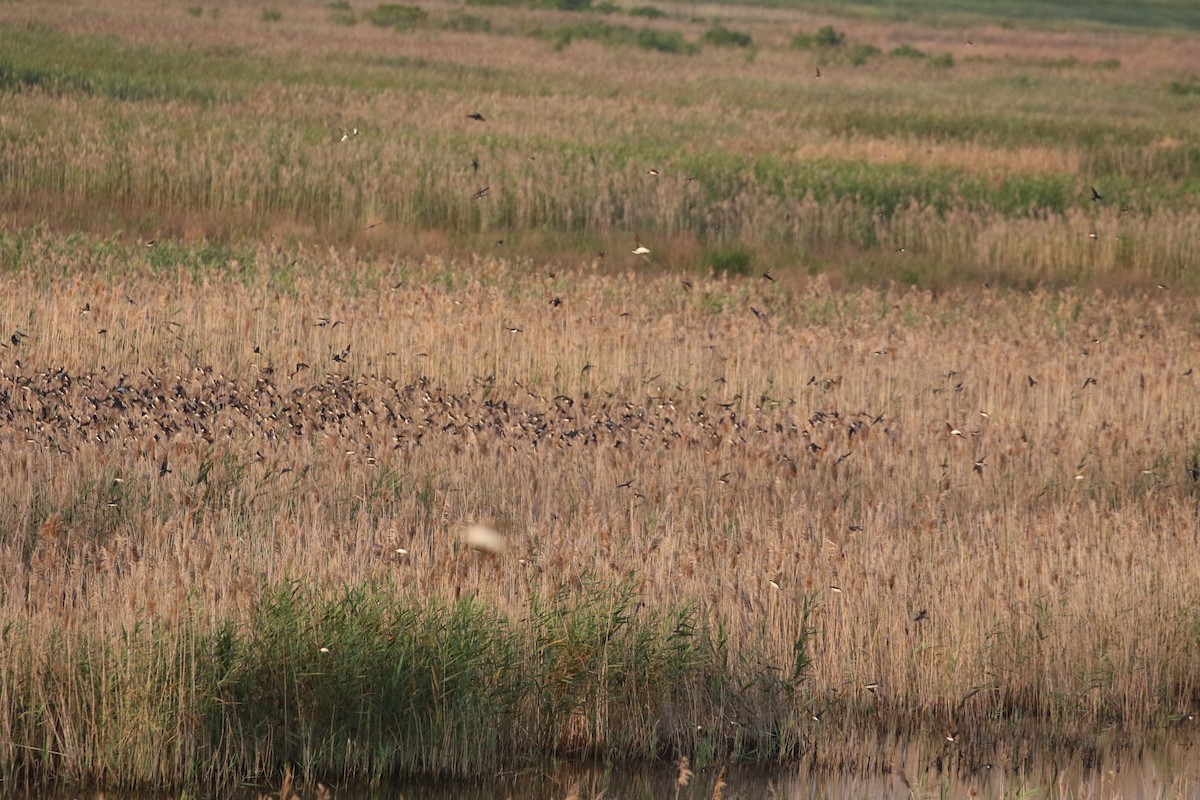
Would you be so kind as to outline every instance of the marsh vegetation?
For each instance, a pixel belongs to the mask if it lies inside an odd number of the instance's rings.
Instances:
[[[195,10],[124,0],[80,6],[0,4],[0,223],[0,575],[0,774],[9,785],[196,786],[279,779],[287,768],[308,783],[486,775],[556,759],[779,764],[835,770],[878,767],[881,747],[933,734],[939,769],[1022,768],[1044,754],[1128,755],[1192,725],[1200,694],[1200,563],[1196,276],[1200,253],[1197,103],[1185,65],[1200,63],[1200,42],[1181,11],[1183,32],[1082,26],[1033,30],[977,17],[889,21],[857,6],[836,17],[781,7],[546,8],[539,4],[228,4]],[[479,553],[462,536],[476,522],[501,531],[506,547]]]

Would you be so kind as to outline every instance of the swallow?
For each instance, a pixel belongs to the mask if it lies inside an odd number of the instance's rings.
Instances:
[[[1099,201],[1103,199],[1103,197],[1094,186],[1091,186],[1091,197],[1092,201]]]
[[[914,622],[920,623],[929,619],[929,616],[926,609],[921,609],[914,618]]]
[[[769,272],[769,270],[763,272],[761,276],[764,279],[770,282],[775,282],[776,280]]]
[[[488,185],[476,191],[469,199],[474,200],[482,198],[488,195],[490,188]]]
[[[473,172],[478,172],[479,168],[479,163],[477,159],[473,158],[470,163],[473,170]]]
[[[487,120],[482,114],[477,112],[474,112],[465,116],[470,119],[481,122]]]

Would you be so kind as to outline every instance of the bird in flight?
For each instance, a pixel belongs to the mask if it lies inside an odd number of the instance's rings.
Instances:
[[[490,186],[485,186],[474,193],[471,197],[472,200],[480,199],[486,196],[489,192]]]
[[[485,121],[486,119],[482,114],[477,112],[474,112],[465,116],[470,119],[477,121]]]
[[[823,77],[820,69],[819,66],[815,68],[815,78],[819,79],[819,78]]]
[[[649,261],[648,256],[651,251],[642,242],[639,235],[635,235],[635,240],[636,246],[632,251],[633,254],[641,256]]]
[[[1091,188],[1091,199],[1094,201],[1099,201],[1103,199],[1103,197],[1093,185]]]

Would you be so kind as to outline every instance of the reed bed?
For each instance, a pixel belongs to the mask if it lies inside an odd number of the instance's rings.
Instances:
[[[1198,697],[1197,437],[1195,83],[1182,66],[1200,59],[1194,36],[1115,30],[1015,30],[973,18],[959,26],[889,23],[780,8],[662,6],[664,17],[596,16],[551,9],[424,3],[402,31],[369,23],[366,8],[310,3],[174,8],[137,0],[80,5],[0,4],[0,482],[0,777],[10,785],[213,786],[294,774],[305,782],[483,774],[554,758],[810,764],[821,769],[878,764],[878,751],[910,737],[935,737],[937,767],[1022,769],[1038,751],[1121,752],[1191,724]],[[847,30],[845,50],[792,46],[832,20]],[[750,48],[704,44],[716,23],[753,38]],[[469,526],[494,527],[505,546],[469,547]],[[678,54],[638,45],[680,41]]]
[[[1041,747],[1093,751],[1133,746],[1189,720],[1197,701],[1197,478],[1194,304],[1165,290],[1134,297],[1070,291],[832,290],[823,279],[669,275],[487,259],[395,261],[334,250],[226,252],[224,265],[188,270],[213,254],[176,250],[177,271],[157,266],[157,249],[48,235],[23,239],[21,251],[41,266],[4,273],[0,366],[4,484],[0,766],[8,779],[93,781],[112,786],[208,783],[279,774],[289,764],[309,781],[476,774],[549,757],[745,759],[847,768],[873,760],[864,736],[953,735],[940,759],[965,769],[996,761],[1017,769]],[[495,555],[468,550],[461,532],[478,521],[503,531],[509,548]]]
[[[664,18],[637,22],[696,43],[716,20],[753,36],[752,49],[705,46],[693,57],[575,40],[556,52],[552,32],[591,24],[624,25],[628,17],[510,8],[472,8],[491,27],[471,32],[441,25],[462,10],[439,1],[426,4],[428,21],[405,33],[369,24],[357,7],[353,26],[337,22],[323,3],[294,4],[277,23],[262,22],[258,5],[234,4],[198,16],[135,0],[69,9],[38,3],[8,4],[1,11],[0,85],[12,134],[0,139],[0,175],[6,187],[6,228],[47,221],[57,230],[122,231],[132,238],[339,244],[377,253],[468,255],[501,241],[531,258],[580,260],[600,251],[627,252],[635,232],[661,244],[656,263],[679,270],[735,245],[758,262],[793,264],[807,271],[838,271],[856,283],[893,279],[925,285],[975,282],[980,274],[1017,286],[1193,283],[1197,250],[1195,94],[1184,66],[1200,60],[1195,37],[1151,33],[1013,31],[985,24],[946,29],[842,19],[848,44],[880,51],[856,67],[839,48],[794,49],[790,37],[829,22],[829,18],[782,9],[709,9],[709,17],[664,3]],[[888,55],[899,45],[915,45],[922,59]],[[929,60],[944,51],[954,66],[938,69]]]

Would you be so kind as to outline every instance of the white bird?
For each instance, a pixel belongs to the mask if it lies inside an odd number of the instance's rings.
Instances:
[[[638,235],[635,235],[635,240],[636,246],[632,251],[632,253],[648,259],[650,252],[649,248],[645,247]]]
[[[498,554],[507,549],[507,541],[503,534],[488,525],[475,524],[468,527],[465,533],[465,542],[470,549],[491,554]]]
[[[358,136],[358,128],[354,128],[349,132],[344,131],[340,141],[344,143],[349,140],[352,136]]]

